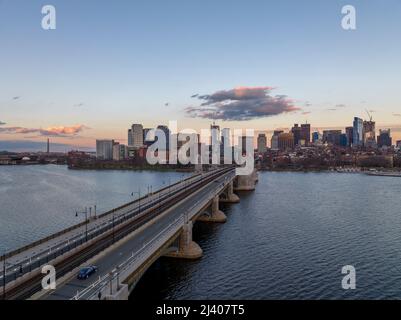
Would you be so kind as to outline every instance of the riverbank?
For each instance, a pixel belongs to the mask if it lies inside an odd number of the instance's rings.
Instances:
[[[136,171],[147,171],[178,172],[194,172],[194,166],[165,165],[159,165],[139,164],[116,162],[89,162],[77,165],[76,164],[72,165],[68,165],[68,169],[73,170],[113,170]]]
[[[401,175],[401,168],[395,168],[391,169],[385,168],[369,168],[351,167],[347,168],[341,167],[336,167],[330,168],[324,167],[326,168],[261,168],[260,171],[271,172],[309,172],[313,173],[326,172],[349,173],[364,173],[373,175],[377,175],[382,174],[387,176],[392,174],[395,175]]]

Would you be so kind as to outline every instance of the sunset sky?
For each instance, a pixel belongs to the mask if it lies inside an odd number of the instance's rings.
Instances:
[[[214,119],[221,127],[250,128],[260,131],[291,127],[293,123],[310,122],[314,128],[337,128],[352,125],[353,116],[368,118],[365,109],[370,111],[378,128],[392,128],[394,140],[401,140],[401,0],[338,1],[307,0],[303,1],[235,0],[129,0],[102,1],[54,0],[44,1],[0,0],[0,139],[10,150],[21,145],[34,146],[50,137],[52,142],[78,147],[94,148],[96,138],[113,138],[126,144],[127,128],[133,123],[141,123],[147,128],[177,120],[180,128],[206,129]],[[345,31],[341,26],[341,8],[348,3],[357,9],[357,31]],[[57,11],[57,29],[45,31],[41,27],[41,9],[44,4],[53,4]]]

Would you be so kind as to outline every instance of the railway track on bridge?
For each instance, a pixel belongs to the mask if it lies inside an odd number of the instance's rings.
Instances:
[[[95,256],[119,240],[123,239],[131,233],[163,213],[167,209],[176,203],[184,199],[190,194],[218,178],[234,169],[231,167],[217,170],[204,178],[193,182],[170,195],[164,200],[150,208],[143,214],[138,214],[117,226],[111,230],[107,230],[104,234],[99,236],[93,243],[89,243],[81,249],[70,256],[52,265],[56,268],[58,279],[78,267],[86,261]],[[34,294],[42,290],[41,282],[44,275],[38,273],[20,284],[7,290],[6,295],[3,299],[14,300],[20,300],[29,298]]]

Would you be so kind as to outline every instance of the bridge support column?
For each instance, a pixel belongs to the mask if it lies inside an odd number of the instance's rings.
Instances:
[[[217,194],[217,196],[213,198],[211,206],[211,213],[205,213],[198,218],[197,220],[203,222],[223,223],[226,222],[227,218],[225,214],[220,210],[219,209],[219,197]]]
[[[129,296],[129,291],[128,286],[127,284],[124,284],[120,285],[118,290],[115,293],[104,296],[105,297],[100,299],[107,300],[128,300]]]
[[[237,179],[237,185],[235,189],[235,191],[251,191],[255,190],[256,187],[255,184],[258,179],[257,177],[257,173],[255,173],[256,170],[249,175],[247,176],[238,176]]]
[[[167,257],[185,259],[198,259],[202,256],[203,252],[199,245],[195,242],[194,242],[192,238],[192,233],[193,223],[194,222],[190,221],[184,225],[182,232],[179,239],[179,246],[177,252],[171,252],[165,255]]]
[[[234,189],[233,182],[232,182],[228,185],[227,189],[220,200],[221,203],[238,203],[240,202],[240,198],[234,193]]]

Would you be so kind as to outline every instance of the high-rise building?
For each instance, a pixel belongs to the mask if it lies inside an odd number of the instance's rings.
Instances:
[[[301,124],[301,130],[300,139],[303,140],[305,145],[308,146],[310,144],[311,140],[311,125],[309,124]]]
[[[355,147],[359,147],[363,146],[363,120],[357,117],[354,118],[353,127],[353,142],[352,146]]]
[[[342,145],[340,143],[342,132],[341,130],[327,130],[323,131],[323,143],[331,144],[332,145],[338,146]]]
[[[132,143],[131,145],[137,148],[139,148],[143,146],[144,145],[143,132],[143,128],[142,124],[133,124],[131,129],[132,131]]]
[[[389,129],[385,130],[381,130],[379,131],[379,135],[377,139],[377,144],[379,148],[386,147],[391,147],[392,145],[391,130]]]
[[[113,158],[113,152],[114,140],[96,140],[96,153],[97,159],[102,160],[112,160]]]
[[[347,146],[350,147],[353,145],[353,129],[355,128],[351,127],[346,127],[346,131],[347,141]]]
[[[278,149],[281,150],[293,149],[295,145],[294,133],[280,133],[278,136]]]
[[[169,128],[167,127],[169,126],[164,125],[160,125],[156,128],[159,130],[163,131],[165,136],[166,142],[166,150],[169,150],[170,146],[170,140],[171,132]]]
[[[253,137],[251,136],[241,136],[239,137],[238,138],[238,142],[241,146],[242,155],[247,153],[247,146],[249,146],[253,153],[254,149],[254,144]]]
[[[364,121],[363,124],[363,145],[366,147],[376,147],[376,139],[375,122],[373,121]]]
[[[129,129],[128,132],[128,146],[132,146],[133,144],[133,140],[132,129]]]
[[[266,134],[259,134],[257,140],[257,149],[258,153],[265,153],[267,150],[267,141]]]
[[[294,144],[296,146],[300,144],[301,136],[301,128],[298,124],[294,124],[294,127],[292,127],[291,132],[293,134]]]
[[[342,147],[347,147],[348,145],[348,138],[346,133],[342,133],[341,135],[340,133],[339,141],[339,145]]]
[[[220,127],[217,125],[214,124],[214,122],[211,126],[211,140],[210,145],[214,144],[212,143],[214,142],[218,144],[220,144]]]
[[[397,148],[401,148],[401,140],[397,140],[396,142],[396,146]]]
[[[50,152],[50,141],[48,137],[47,142],[47,154],[51,153]]]
[[[125,145],[117,143],[116,142],[113,146],[113,160],[117,161],[121,161],[127,159],[128,157],[128,147]]]
[[[275,130],[271,139],[271,149],[274,150],[279,150],[278,140],[278,136],[282,133],[284,132],[281,130]]]
[[[221,131],[221,142],[223,150],[224,148],[225,147],[231,147],[231,143],[230,130],[229,128],[223,128]]]
[[[322,140],[322,136],[320,132],[316,131],[317,132],[313,132],[312,135],[312,143],[316,144],[318,142]]]

